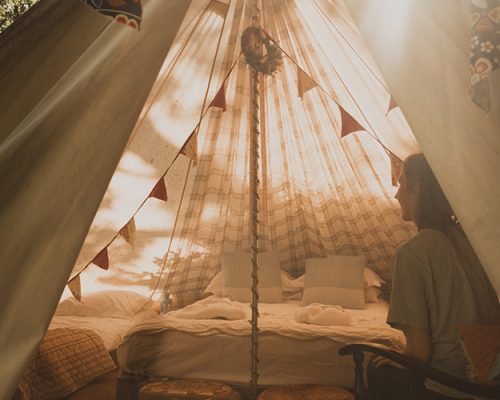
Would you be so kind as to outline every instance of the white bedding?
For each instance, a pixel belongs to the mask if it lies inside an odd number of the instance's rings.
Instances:
[[[65,316],[55,315],[50,324],[49,329],[60,328],[69,328],[74,327],[93,330],[102,338],[105,346],[108,351],[112,351],[116,349],[122,341],[124,336],[130,329],[133,326],[139,322],[157,315],[149,309],[138,312],[133,318],[96,317],[84,316]]]
[[[389,327],[385,322],[388,306],[381,300],[377,303],[367,304],[366,310],[345,310],[351,314],[352,322],[351,326],[322,326],[300,323],[295,320],[295,312],[303,308],[298,301],[281,304],[260,304],[259,335],[259,384],[266,385],[301,383],[329,384],[347,387],[353,384],[353,364],[351,358],[338,356],[337,350],[345,344],[361,341],[371,341],[385,344],[397,349],[403,349],[403,334]],[[250,326],[248,322],[251,312],[248,304],[238,303],[246,312],[245,318],[238,320],[203,319],[198,320],[177,318],[182,310],[171,312],[161,317],[136,324],[127,335],[117,352],[119,363],[123,370],[129,373],[186,378],[210,379],[242,384],[248,384],[250,377]],[[212,296],[198,303],[217,302],[217,298]]]

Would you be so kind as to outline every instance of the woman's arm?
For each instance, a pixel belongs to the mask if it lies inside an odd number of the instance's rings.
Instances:
[[[428,331],[422,328],[414,326],[407,326],[403,329],[406,339],[407,346],[404,354],[418,361],[426,363],[428,361],[430,354],[430,340]],[[399,364],[393,362],[381,356],[378,356],[372,359],[375,367],[379,367],[383,365],[390,365],[402,368]]]

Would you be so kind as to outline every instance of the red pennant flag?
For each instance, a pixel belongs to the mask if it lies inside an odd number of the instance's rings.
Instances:
[[[150,197],[156,198],[163,201],[167,201],[168,198],[167,193],[166,185],[165,184],[163,176],[157,183],[151,192],[149,196]]]
[[[132,217],[125,226],[120,229],[119,234],[129,243],[133,246],[134,246],[135,242],[135,234],[136,230],[135,219]]]
[[[386,113],[386,115],[393,109],[397,107],[398,107],[398,105],[392,95],[391,95],[389,104],[388,109]]]
[[[70,291],[75,298],[79,301],[81,300],[81,290],[80,275],[78,275],[75,277],[67,283],[67,285],[70,290]]]
[[[341,116],[341,135],[340,137],[342,138],[353,132],[365,130],[365,128],[358,122],[344,109],[339,105],[340,112]]]
[[[109,270],[109,263],[107,247],[106,247],[100,251],[92,261],[92,263],[105,270]]]
[[[188,139],[181,149],[180,152],[194,161],[194,165],[196,165],[197,159],[197,140],[198,134],[195,132],[193,132]]]
[[[308,91],[313,88],[317,86],[316,82],[304,71],[299,67],[297,65],[298,81],[298,94],[300,98],[303,98],[303,95]]]
[[[403,163],[401,159],[398,158],[395,154],[391,153],[389,153],[390,160],[391,166],[391,180],[392,186],[397,187],[398,183],[398,178],[401,172]]]
[[[223,111],[226,111],[226,106],[225,91],[224,84],[223,84],[213,99],[209,106],[210,107],[217,107],[222,108]]]

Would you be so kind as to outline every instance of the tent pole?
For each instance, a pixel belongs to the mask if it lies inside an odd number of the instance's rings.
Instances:
[[[253,400],[257,398],[258,365],[259,361],[258,356],[258,319],[259,315],[258,310],[258,266],[257,262],[258,248],[259,201],[258,186],[259,182],[258,177],[259,143],[258,145],[260,124],[259,117],[259,73],[255,68],[251,68],[252,92],[251,96],[252,112],[252,125],[250,141],[250,209],[251,224],[252,244],[252,254],[251,258],[252,266],[252,302],[251,307],[252,311],[251,328],[252,326],[251,335],[252,342],[251,351],[251,357],[252,361],[251,368],[251,392]]]

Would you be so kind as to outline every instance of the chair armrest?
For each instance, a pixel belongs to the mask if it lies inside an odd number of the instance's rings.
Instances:
[[[500,399],[500,385],[482,385],[467,381],[453,376],[436,369],[424,363],[420,362],[405,355],[394,351],[383,345],[372,343],[359,343],[345,346],[338,350],[341,356],[346,355],[352,355],[367,352],[382,356],[406,368],[434,381],[446,386],[473,396],[477,396],[494,399]]]

